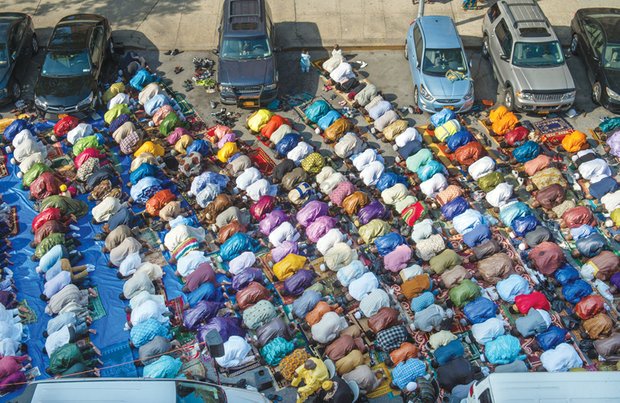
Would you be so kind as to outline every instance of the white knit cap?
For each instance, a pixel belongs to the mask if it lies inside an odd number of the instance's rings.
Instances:
[[[416,390],[417,388],[417,383],[415,382],[409,382],[406,386],[406,390],[410,392],[412,392]]]
[[[362,318],[362,314],[358,311],[354,313],[354,317],[359,320],[360,319]]]

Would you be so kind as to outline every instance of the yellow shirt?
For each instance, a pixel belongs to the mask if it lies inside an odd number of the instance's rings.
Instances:
[[[165,151],[163,147],[151,141],[147,141],[141,145],[134,153],[134,157],[137,157],[146,152],[156,157],[164,157]]]

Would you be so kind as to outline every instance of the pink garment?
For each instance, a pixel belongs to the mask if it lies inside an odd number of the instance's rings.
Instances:
[[[282,223],[289,220],[288,215],[281,210],[274,210],[266,215],[259,223],[259,228],[260,232],[267,236],[277,227]]]
[[[97,158],[101,160],[105,160],[107,156],[99,151],[98,149],[94,148],[87,148],[82,151],[79,155],[74,158],[74,164],[77,170],[87,159],[91,158]]]
[[[412,254],[412,250],[407,244],[402,244],[398,246],[391,252],[384,257],[384,268],[392,272],[398,272],[403,269],[407,267],[408,263],[411,258]]]
[[[348,196],[356,191],[355,185],[349,181],[345,181],[338,184],[332,191],[329,195],[330,200],[333,204],[337,206],[341,206],[344,199]]]
[[[172,133],[171,133],[167,136],[166,140],[170,145],[174,145],[183,135],[190,135],[191,137],[191,133],[185,129],[181,127],[178,127],[174,129]]]
[[[533,176],[536,172],[540,171],[546,168],[550,165],[551,161],[551,157],[541,154],[535,158],[523,164],[526,173],[529,177]]]
[[[223,138],[226,134],[231,132],[232,131],[229,127],[222,125],[216,125],[214,129],[214,135],[217,139],[218,141]]]
[[[300,209],[296,215],[296,218],[300,225],[304,227],[308,226],[317,218],[328,214],[328,206],[326,203],[319,201],[315,200],[309,202],[301,209]]]
[[[158,109],[153,116],[152,120],[155,126],[159,126],[166,116],[173,111],[173,110],[172,106],[168,105],[164,105]]]
[[[227,142],[234,142],[237,140],[237,136],[233,132],[229,132],[225,134],[224,134],[222,138],[218,141],[217,146],[218,148],[222,148]]]
[[[259,200],[252,204],[250,208],[250,212],[253,218],[257,220],[260,220],[264,218],[266,214],[273,210],[276,205],[276,199],[274,196],[264,195],[259,198]]]
[[[335,227],[337,222],[335,218],[328,216],[323,216],[318,218],[311,224],[306,228],[306,235],[309,241],[315,243],[324,235],[331,229]]]

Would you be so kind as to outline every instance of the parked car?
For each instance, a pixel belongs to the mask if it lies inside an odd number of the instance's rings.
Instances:
[[[271,12],[266,0],[224,0],[222,18],[218,29],[219,33],[218,62],[218,81],[221,101],[225,104],[238,104],[244,107],[256,107],[269,102],[276,98],[278,87],[278,76],[276,60],[274,53],[274,30],[271,16]]]
[[[38,42],[31,17],[27,14],[6,12],[7,13],[0,13],[0,104],[4,104],[20,98],[21,94],[21,85],[16,75],[17,72],[23,71],[27,68],[27,64],[32,56],[38,52],[39,47]]]
[[[271,401],[258,392],[234,387],[220,386],[208,383],[184,379],[115,378],[85,378],[81,379],[60,379],[39,381],[28,384],[22,394],[16,399],[14,403],[50,402],[48,401],[67,402],[122,402],[143,403],[198,402],[221,403],[267,403]]]
[[[563,111],[569,109],[574,102],[576,93],[574,81],[566,64],[564,55],[559,41],[548,20],[535,0],[500,0],[488,9],[483,21],[483,56],[491,60],[494,74],[502,89],[502,100],[506,108],[528,112],[546,112]]]
[[[592,97],[593,101],[616,113],[620,113],[620,9],[608,8],[589,8],[578,10],[571,23],[572,37],[570,47],[570,52],[583,58],[592,87]]]
[[[41,114],[55,116],[59,114],[65,114],[84,115],[95,106],[99,92],[99,80],[105,60],[112,53],[112,42],[110,25],[105,17],[93,14],[76,14],[62,18],[55,27],[50,38],[43,63],[34,91],[34,99],[36,108]]]
[[[405,44],[405,57],[408,61],[412,75],[414,87],[414,102],[423,110],[430,113],[434,113],[448,107],[458,112],[466,112],[472,108],[474,100],[474,88],[467,59],[463,49],[463,45],[452,19],[445,16],[423,16],[417,18],[409,28]],[[453,81],[446,76],[449,71],[456,72],[461,78]]]

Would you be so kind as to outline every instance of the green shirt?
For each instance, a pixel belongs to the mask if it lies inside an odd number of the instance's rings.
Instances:
[[[55,350],[50,357],[49,371],[54,375],[59,374],[71,368],[76,363],[85,361],[78,346],[74,343],[69,343]]]
[[[23,176],[22,181],[24,186],[30,186],[42,173],[47,172],[51,172],[52,170],[50,167],[42,163],[38,162],[33,164],[30,168]]]
[[[35,250],[35,256],[40,259],[43,256],[53,247],[57,245],[64,245],[66,241],[65,234],[59,233],[52,233],[42,240],[37,246]]]
[[[504,178],[502,174],[496,171],[488,174],[480,178],[479,178],[477,182],[479,186],[484,192],[488,192],[494,189],[500,183],[504,182]]]

